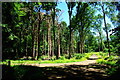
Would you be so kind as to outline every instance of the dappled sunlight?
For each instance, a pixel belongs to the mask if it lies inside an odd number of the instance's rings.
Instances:
[[[23,80],[40,80],[38,79],[43,80],[64,80],[62,79],[69,80],[111,80],[109,79],[114,77],[114,76],[107,74],[106,75],[106,70],[110,69],[111,68],[107,65],[103,64],[99,64],[95,62],[91,62],[96,60],[92,59],[90,60],[88,60],[80,62],[68,63],[69,64],[62,63],[58,63],[58,65],[53,64],[43,64],[44,66],[40,66],[38,65],[42,65],[42,64],[36,65],[38,64],[34,65],[17,65],[11,66],[13,67],[3,65],[3,70],[6,70],[6,72],[3,71],[3,76],[4,74],[3,80],[5,79],[6,80],[8,75],[11,76],[12,76],[16,79]],[[12,69],[13,73],[11,74],[9,74]],[[47,65],[47,67],[45,67],[45,65]],[[93,56],[95,56],[94,54]],[[59,65],[60,64],[62,65]],[[8,70],[9,69],[11,70]]]
[[[85,66],[81,65],[75,65],[67,66],[63,68],[64,67],[41,67],[27,66],[23,65],[25,66],[17,66],[11,67],[17,70],[13,71],[17,74],[13,75],[17,77],[17,78],[24,79],[31,79],[31,80],[35,78],[36,80],[37,78],[40,79],[38,78],[43,79],[73,79],[77,80],[78,78],[82,80],[92,80],[96,79],[96,76],[100,76],[98,77],[104,79],[102,78],[106,78],[102,76],[106,73],[96,72],[96,69],[89,68],[89,65],[83,65]],[[18,72],[20,71],[22,70],[22,72]],[[98,80],[100,80],[99,78]],[[30,75],[32,76],[29,76]]]

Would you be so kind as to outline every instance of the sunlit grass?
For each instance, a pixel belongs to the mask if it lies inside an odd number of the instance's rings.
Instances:
[[[93,54],[95,53],[90,52],[92,53],[83,53],[85,54],[75,53],[73,54],[71,59],[64,58],[67,56],[61,56],[61,58],[59,59],[53,60],[55,59],[47,60],[41,60],[43,59],[35,60],[11,60],[10,59],[11,65],[16,65],[29,64],[38,64],[51,63],[67,63],[78,62],[83,61],[88,59],[86,58],[88,58]],[[8,64],[8,62],[9,60],[6,60],[1,63],[3,64]]]
[[[20,65],[25,64],[38,64],[51,63],[66,63],[77,62],[87,60],[84,56],[83,58],[79,59],[73,59],[75,58],[61,60],[60,59],[56,60],[44,60],[46,61],[42,60],[35,60],[37,61],[31,60],[10,60],[12,66],[13,65],[22,64]],[[3,64],[7,64],[7,61],[4,61]]]

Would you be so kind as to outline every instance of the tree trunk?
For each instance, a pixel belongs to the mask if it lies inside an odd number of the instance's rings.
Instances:
[[[78,41],[77,46],[77,50],[79,54],[80,52],[80,41]]]
[[[34,34],[35,30],[34,32],[34,27],[32,27],[32,50],[33,56],[32,56],[34,60],[35,56],[35,52],[34,41],[35,40],[34,37],[35,37]]]
[[[103,51],[102,39],[101,33],[99,33],[101,42],[101,50],[99,51]]]
[[[103,17],[104,19],[105,31],[107,36],[107,40],[108,52],[109,52],[108,56],[110,56],[110,46],[109,41],[108,30],[107,32],[108,29],[107,28],[105,16],[104,8],[104,4],[102,4]]]
[[[70,38],[69,49],[69,60],[71,57],[71,48],[72,50],[71,45],[71,27],[70,30]],[[71,26],[71,25],[70,24],[70,26]]]
[[[100,42],[98,38],[98,40],[99,46],[98,44],[99,51],[100,53]]]
[[[58,49],[57,60],[60,56],[60,26],[58,24]]]
[[[71,53],[74,53],[74,47],[73,44],[74,46],[73,36],[73,32],[72,30],[71,37]]]
[[[80,42],[80,51],[81,55],[83,52],[83,45],[84,47],[83,42],[84,44],[83,35],[83,27],[82,30],[79,30],[79,34]]]
[[[38,61],[40,49],[40,30],[41,18],[40,13],[38,13],[38,31],[37,42],[38,46],[37,44],[38,49],[37,58]]]
[[[51,57],[51,29],[50,25],[49,20],[47,20],[48,28],[48,57]]]
[[[56,14],[55,10],[55,6],[53,9],[54,14],[53,15],[53,39],[54,37],[53,42],[53,51],[52,55],[56,54],[55,53],[55,12]]]
[[[35,59],[37,53],[36,49],[37,51],[37,36],[36,32],[37,28],[36,24],[34,24],[34,28],[33,32],[34,30],[33,34],[34,32],[33,39],[33,59]]]

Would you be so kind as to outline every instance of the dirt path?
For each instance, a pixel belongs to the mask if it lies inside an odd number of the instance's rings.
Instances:
[[[104,65],[98,64],[96,63],[96,59],[99,58],[95,55],[92,55],[89,59],[81,62],[65,63],[49,64],[29,64],[17,66],[16,74],[17,73],[21,71],[25,71],[25,73],[17,74],[17,77],[21,79],[19,80],[111,80],[106,78],[108,78],[108,76],[105,72],[105,71],[108,67]]]
[[[105,72],[105,71],[107,68],[108,67],[104,65],[100,65],[96,63],[96,59],[97,59],[99,58],[95,55],[91,55],[93,56],[89,57],[89,59],[84,61],[78,62],[69,63],[65,63],[49,64],[32,64],[32,66],[35,66],[41,68],[41,70],[44,69],[42,70],[46,72],[42,72],[47,75],[43,75],[46,76],[47,79],[51,79],[55,80],[59,79],[64,80],[62,79],[69,80],[103,80],[107,78],[108,76]],[[27,65],[28,67],[28,64]],[[30,65],[31,67],[31,64]]]
[[[28,65],[40,67],[51,67],[58,66],[62,66],[75,65],[87,65],[96,63],[96,59],[99,58],[95,55],[93,55],[87,60],[79,62],[65,63],[54,63],[40,64],[22,64],[24,65]]]

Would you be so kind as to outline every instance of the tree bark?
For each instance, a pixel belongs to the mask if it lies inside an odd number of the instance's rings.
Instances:
[[[51,31],[50,22],[51,21],[47,20],[48,30],[48,57],[51,57],[51,51],[52,53],[51,48]]]
[[[101,33],[99,32],[101,43],[101,50],[99,51],[103,51],[102,39]]]
[[[37,44],[38,49],[37,56],[37,61],[39,57],[40,47],[40,28],[41,20],[41,16],[39,12],[38,14],[38,31],[37,35],[38,34],[37,39],[38,41],[37,42],[38,46]]]
[[[108,53],[109,51],[108,56],[112,55],[110,53],[110,46],[109,41],[108,30],[107,32],[108,29],[106,23],[105,13],[104,8],[104,4],[102,4],[101,8],[102,6],[103,16],[104,20],[105,30],[107,37],[107,41],[108,51]]]
[[[56,14],[55,10],[55,6],[53,9],[54,12],[53,17],[53,39],[54,37],[53,42],[53,51],[52,55],[56,54],[55,53],[55,12]]]
[[[58,49],[57,60],[60,56],[60,25],[58,25]]]

